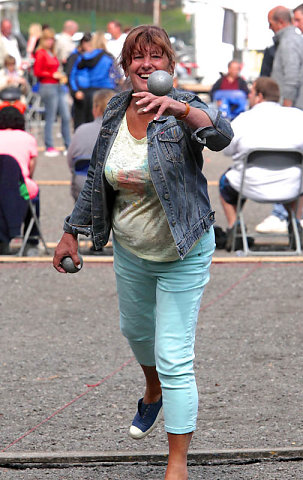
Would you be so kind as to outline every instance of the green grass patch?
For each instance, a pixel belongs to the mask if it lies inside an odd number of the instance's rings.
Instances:
[[[49,12],[45,11],[43,12],[19,12],[19,19],[21,31],[26,34],[31,23],[49,24],[58,33],[62,30],[62,26],[65,20],[70,19],[74,19],[79,25],[79,31],[90,31],[99,30],[106,31],[106,26],[109,21],[113,19],[118,19],[124,27],[128,26],[130,27],[142,24],[148,24],[152,23],[152,16],[136,13],[112,13],[108,12],[100,13],[96,13],[87,11],[81,12],[75,12],[57,11]],[[162,10],[161,17],[161,26],[166,29],[170,35],[185,34],[190,31],[190,24],[186,21],[185,16],[180,9]]]

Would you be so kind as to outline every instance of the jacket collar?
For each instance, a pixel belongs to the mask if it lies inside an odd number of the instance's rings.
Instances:
[[[291,25],[288,26],[280,30],[274,35],[273,40],[276,45],[280,42],[281,38],[291,32],[295,32],[295,27]]]

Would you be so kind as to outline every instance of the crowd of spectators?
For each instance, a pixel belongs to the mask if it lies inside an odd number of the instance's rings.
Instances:
[[[87,159],[91,155],[101,122],[103,112],[109,99],[122,88],[122,76],[117,65],[117,59],[121,51],[126,34],[119,33],[121,26],[116,20],[109,23],[107,31],[113,33],[109,50],[104,32],[84,33],[79,42],[74,41],[74,36],[78,29],[78,24],[71,19],[64,23],[61,33],[57,34],[49,25],[32,24],[29,29],[27,41],[21,36],[14,35],[11,20],[3,19],[1,23],[0,46],[0,114],[3,118],[0,130],[0,154],[11,154],[19,164],[30,199],[36,206],[39,215],[39,192],[37,184],[33,179],[37,155],[37,144],[35,138],[25,131],[25,116],[27,105],[27,95],[33,90],[41,99],[43,108],[45,157],[58,157],[61,149],[55,146],[54,127],[59,117],[61,121],[61,136],[63,143],[63,153],[72,162],[73,154],[78,155],[80,149]],[[8,253],[11,237],[0,235],[0,252]],[[81,126],[87,124],[76,133],[71,145],[71,130]],[[89,134],[80,145],[77,139],[83,138],[82,132]],[[30,238],[28,247],[38,240]],[[30,216],[27,212],[24,222],[28,223]],[[0,224],[0,230],[4,231],[4,220]],[[0,211],[0,219],[6,218]],[[31,248],[26,248],[26,252],[30,254]]]
[[[105,106],[104,99],[128,87],[127,80],[119,64],[119,58],[127,33],[127,29],[123,30],[121,23],[115,20],[108,22],[107,32],[85,32],[77,43],[74,39],[79,27],[76,21],[66,20],[59,35],[48,25],[32,24],[29,29],[27,39],[13,33],[11,21],[3,19],[1,23],[0,46],[0,109],[12,105],[24,114],[26,107],[26,98],[31,89],[36,90],[41,98],[44,110],[44,155],[51,157],[59,156],[62,148],[71,167],[74,147],[83,136],[84,129],[77,130],[84,124],[90,129],[97,132]],[[303,3],[292,11],[279,5],[268,12],[269,28],[274,32],[273,43],[264,50],[263,61],[260,72],[260,77],[271,77],[280,91],[278,103],[264,97],[262,102],[288,107],[294,110],[303,109],[303,35],[298,34],[298,30],[303,31]],[[241,74],[243,64],[238,58],[232,58],[228,64],[226,73],[221,73],[209,92],[210,102],[216,101],[223,114],[223,100],[218,100],[218,92],[241,92],[244,96],[240,111],[248,110],[254,106],[250,96],[255,87],[249,84]],[[288,231],[288,212],[283,205],[275,204],[272,213],[256,226],[256,230],[261,233],[282,233]],[[234,114],[229,117],[237,132],[249,117],[234,108]],[[55,147],[54,128],[57,118],[61,118],[61,135],[63,147]],[[254,140],[254,147],[265,146],[256,132],[253,120],[249,133]],[[102,108],[96,107],[93,99],[102,98],[97,95],[100,90],[104,92]],[[279,109],[279,115],[288,119],[292,118],[289,110]],[[233,228],[231,217],[227,217],[227,231]],[[224,180],[230,177],[235,166],[231,166],[231,171],[223,175]],[[292,143],[284,134],[285,145],[290,147]],[[267,146],[275,145],[275,134],[270,141]],[[96,133],[93,137],[89,151],[92,151]],[[16,98],[12,99],[13,92],[19,92]],[[235,139],[228,150],[235,144]],[[88,147],[86,138],[85,147]],[[237,157],[241,157],[241,151]]]

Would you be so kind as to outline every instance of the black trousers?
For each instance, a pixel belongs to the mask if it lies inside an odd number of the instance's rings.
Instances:
[[[80,125],[84,123],[90,122],[94,120],[92,112],[93,96],[94,92],[98,90],[97,88],[91,88],[87,89],[80,90],[84,92],[84,99],[80,100],[74,99],[73,108],[72,112],[74,121],[74,130]]]

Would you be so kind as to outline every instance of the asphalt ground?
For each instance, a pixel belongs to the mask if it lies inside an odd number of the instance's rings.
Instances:
[[[156,457],[158,452],[167,452],[166,436],[161,423],[153,433],[140,442],[135,442],[126,435],[144,385],[142,375],[125,340],[119,332],[117,299],[112,263],[86,262],[78,275],[59,275],[44,256],[45,262],[0,263],[1,314],[0,367],[1,384],[0,391],[0,478],[11,479],[157,479],[164,478],[165,456]],[[192,442],[189,472],[191,479],[303,479],[302,430],[302,311],[301,293],[302,262],[253,262],[217,249],[211,271],[211,280],[205,291],[197,330],[195,367],[199,392],[199,413],[198,426]],[[63,217],[71,210],[73,204],[68,185],[41,185],[41,224],[46,241],[54,243],[61,237]],[[215,183],[230,161],[221,155],[205,152],[205,171],[211,184],[210,194],[219,225],[225,226]],[[38,180],[69,180],[65,157],[45,158],[41,152],[36,174]],[[252,226],[267,215],[270,206],[252,207],[247,217]],[[43,462],[21,462],[20,457],[25,452],[42,455]],[[82,453],[98,452],[99,459],[85,461]],[[69,452],[83,452],[76,455],[74,464],[68,461]],[[242,449],[256,452],[239,456]],[[50,460],[56,453],[60,458],[57,463]],[[224,454],[218,460],[217,451]],[[271,453],[262,456],[264,449]],[[149,454],[148,461],[141,454]]]

